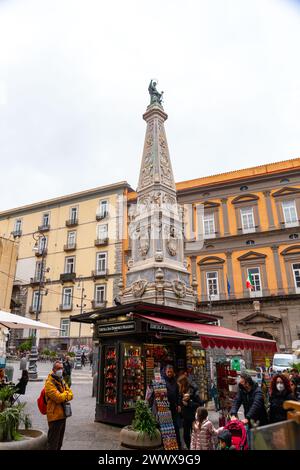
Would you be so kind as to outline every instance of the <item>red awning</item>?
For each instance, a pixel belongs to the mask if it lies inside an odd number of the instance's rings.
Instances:
[[[196,333],[199,335],[203,348],[213,347],[224,348],[248,349],[257,350],[266,350],[274,352],[277,352],[276,342],[274,341],[250,335],[226,328],[218,326],[188,322],[157,317],[152,317],[144,315],[136,315],[150,321],[155,322],[183,330]]]

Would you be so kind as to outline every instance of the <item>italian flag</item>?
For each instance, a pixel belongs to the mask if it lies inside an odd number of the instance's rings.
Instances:
[[[254,281],[251,273],[248,273],[248,277],[246,283],[246,287],[251,290],[255,289],[254,288]]]

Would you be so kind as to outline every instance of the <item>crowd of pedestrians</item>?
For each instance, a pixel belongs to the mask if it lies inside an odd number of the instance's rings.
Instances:
[[[287,411],[283,407],[283,403],[288,400],[300,401],[300,376],[295,368],[288,373],[277,374],[272,377],[267,401],[262,389],[248,373],[241,373],[237,394],[230,409],[228,424],[224,427],[215,428],[210,419],[206,404],[200,397],[198,388],[194,381],[191,371],[181,371],[177,378],[172,365],[167,365],[162,374],[166,384],[167,394],[179,449],[185,448],[193,450],[231,450],[239,448],[233,445],[230,429],[237,428],[244,429],[245,440],[240,448],[248,449],[247,436],[248,431],[254,424],[260,426],[279,422],[287,419]],[[152,410],[156,414],[153,391],[147,397]],[[242,406],[244,416],[240,421],[238,413]],[[180,428],[182,428],[183,440],[180,434]]]

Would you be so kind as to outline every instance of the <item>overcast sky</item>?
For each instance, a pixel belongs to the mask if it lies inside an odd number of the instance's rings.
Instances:
[[[164,108],[170,117],[165,125],[176,182],[265,163],[300,157],[300,2],[293,0],[110,0],[0,0],[0,210],[6,209],[119,181],[126,180],[136,189],[146,126],[141,117],[149,102],[148,85],[151,78],[158,78],[158,90],[164,90]]]

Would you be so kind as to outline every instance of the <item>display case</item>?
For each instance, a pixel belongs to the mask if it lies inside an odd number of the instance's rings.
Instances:
[[[144,380],[144,359],[142,355],[142,347],[137,345],[127,344],[123,344],[122,351],[123,362],[122,369],[122,389],[121,406],[122,410],[134,409],[136,401],[144,398],[145,391]]]
[[[106,346],[104,349],[104,392],[103,390],[104,396],[104,403],[108,405],[115,405],[117,401],[117,381],[116,364],[117,366],[116,359],[116,348],[111,346]]]
[[[187,366],[193,366],[193,379],[198,387],[201,400],[208,401],[208,374],[206,360],[206,352],[201,348],[191,343],[186,343],[186,354]]]
[[[167,363],[174,364],[174,350],[170,346],[161,344],[144,344],[145,351],[146,365],[146,384],[148,385],[154,378],[154,369],[161,370]]]

